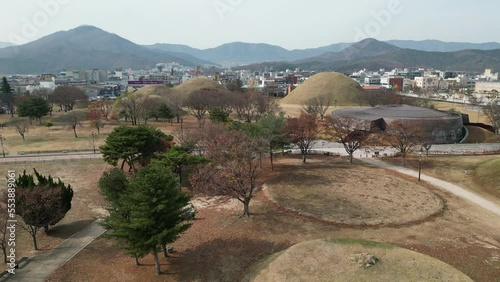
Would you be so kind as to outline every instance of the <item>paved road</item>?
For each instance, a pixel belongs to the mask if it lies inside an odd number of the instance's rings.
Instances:
[[[7,163],[17,164],[39,162],[45,162],[66,161],[89,160],[103,159],[102,154],[89,152],[90,153],[71,153],[49,154],[25,155],[21,155],[11,156],[3,158],[0,158],[0,164],[2,163],[6,164]]]
[[[437,187],[454,194],[457,196],[467,200],[492,212],[500,216],[500,206],[472,192],[466,190],[461,187],[445,181],[432,177],[422,174],[421,179]],[[389,169],[417,178],[418,176],[418,171],[414,171],[410,169],[393,165],[376,159],[361,159],[365,162],[381,167]]]
[[[97,221],[96,221],[81,231],[73,235],[51,251],[47,253],[36,256],[32,258],[29,258],[27,262],[22,263],[20,268],[16,270],[16,274],[14,275],[8,274],[0,278],[0,282],[7,281],[38,282],[43,282],[56,270],[62,266],[96,238],[104,233],[105,229],[99,225]]]

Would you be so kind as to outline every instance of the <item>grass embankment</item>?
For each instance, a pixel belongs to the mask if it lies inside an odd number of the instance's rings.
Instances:
[[[305,242],[291,247],[267,260],[255,273],[253,281],[472,281],[469,277],[454,268],[438,260],[409,250],[398,248],[388,244],[361,240],[345,239],[337,239],[331,240],[327,239]]]
[[[482,163],[475,168],[473,174],[474,181],[488,193],[495,196],[500,199],[500,158],[492,160]]]

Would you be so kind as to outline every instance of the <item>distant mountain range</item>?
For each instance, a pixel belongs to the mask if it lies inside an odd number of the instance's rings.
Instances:
[[[421,41],[405,40],[390,40],[384,42],[401,48],[412,49],[421,51],[438,52],[452,52],[466,50],[489,50],[500,49],[500,43],[493,42],[485,43],[477,43],[455,42],[445,42],[437,40],[425,40]]]
[[[249,64],[268,61],[286,61],[297,60],[322,54],[328,52],[338,52],[351,45],[350,43],[340,43],[318,48],[314,48],[301,50],[289,50],[275,45],[237,42],[233,42],[213,48],[201,50],[184,45],[168,44],[158,44],[145,46],[146,48],[171,52],[182,52],[209,61],[216,62],[225,66],[233,66]]]
[[[453,52],[431,52],[400,48],[390,44],[372,39],[366,39],[362,41],[354,44],[339,52],[331,52],[308,58],[291,62],[275,62],[250,65],[243,68],[255,69],[257,70],[266,67],[274,67],[276,70],[284,67],[291,69],[296,68],[307,69],[311,69],[319,71],[327,71],[334,70],[340,72],[352,72],[357,70],[366,69],[373,70],[384,69],[389,70],[394,68],[415,67],[440,69],[460,71],[478,72],[482,71],[486,68],[500,69],[500,49],[490,50],[465,50]]]
[[[102,30],[92,26],[82,26],[68,31],[60,31],[37,40],[20,46],[10,47],[0,49],[0,73],[31,73],[58,72],[64,69],[93,69],[131,68],[135,69],[152,68],[159,62],[176,62],[188,66],[194,66],[202,64],[215,64],[190,56],[189,54],[152,50],[136,44],[119,36]]]
[[[176,44],[158,44],[141,46],[119,36],[92,26],[83,26],[67,31],[61,31],[23,45],[2,48],[4,43],[0,42],[0,73],[31,73],[58,72],[63,69],[107,69],[118,68],[149,69],[162,62],[176,62],[187,66],[208,65],[238,66],[249,65],[245,67],[258,69],[269,65],[277,69],[298,68],[317,70],[333,70],[343,72],[348,72],[365,68],[372,69],[402,67],[422,67],[469,71],[481,71],[485,68],[500,69],[500,43],[470,43],[444,42],[436,40],[415,41],[395,40],[381,42],[374,39],[367,39],[357,43],[340,43],[318,48],[298,50],[289,50],[275,45],[235,42],[204,50]]]
[[[186,45],[164,44],[146,45],[147,48],[172,52],[179,52],[188,54],[209,61],[216,62],[225,66],[234,66],[251,64],[274,61],[289,62],[319,56],[327,53],[340,52],[356,43],[339,43],[317,48],[297,50],[288,50],[278,46],[267,44],[262,44],[235,42],[208,49],[197,49]],[[489,50],[500,49],[500,43],[470,43],[446,42],[435,40],[414,41],[408,40],[393,40],[384,42],[396,47],[420,51],[437,52],[452,52],[466,50]]]

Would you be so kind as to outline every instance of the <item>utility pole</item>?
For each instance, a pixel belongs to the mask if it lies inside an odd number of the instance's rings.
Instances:
[[[2,149],[2,154],[4,158],[6,157],[4,147],[4,142],[5,138],[2,136],[4,135],[0,135],[0,142]]]
[[[421,181],[421,177],[422,161],[422,151],[423,151],[421,147],[419,154],[419,166],[418,181]]]

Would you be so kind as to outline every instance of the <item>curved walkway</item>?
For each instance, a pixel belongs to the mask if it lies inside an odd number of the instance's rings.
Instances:
[[[472,192],[466,190],[454,184],[432,177],[422,174],[421,176],[421,180],[425,181],[435,186],[451,193],[457,196],[467,200],[492,212],[500,216],[500,206]],[[362,161],[376,166],[396,171],[400,173],[415,177],[416,179],[418,176],[418,171],[414,171],[410,169],[393,165],[376,159],[372,159],[366,158],[367,159],[362,159]]]
[[[16,269],[15,274],[7,274],[0,278],[0,281],[3,281],[43,282],[56,270],[62,266],[74,256],[78,253],[95,239],[104,233],[105,229],[96,221],[81,231],[73,235],[58,246],[49,252],[29,258],[28,261],[21,264],[20,268]]]

